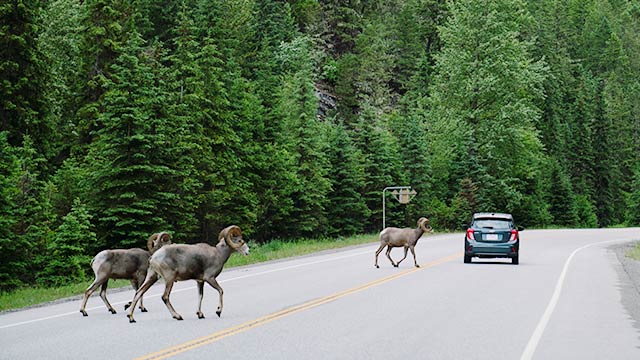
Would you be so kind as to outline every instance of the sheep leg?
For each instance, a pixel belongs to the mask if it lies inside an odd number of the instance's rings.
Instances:
[[[197,281],[198,290],[199,294],[199,302],[197,314],[198,318],[201,319],[205,318],[204,314],[202,313],[201,309],[203,297],[204,287],[204,282],[202,281]]]
[[[144,282],[144,279],[141,281],[137,279],[132,279],[130,281],[133,288],[136,292],[139,288],[139,285]],[[143,302],[143,297],[140,298],[140,303],[139,308],[141,312],[147,312],[147,309],[144,307]],[[132,302],[130,300],[128,303],[124,305],[124,309],[126,310],[131,306]]]
[[[375,254],[375,261],[374,266],[377,268],[379,268],[378,263],[378,257],[379,253],[383,250],[386,245],[385,243],[382,243],[378,249],[377,250]]]
[[[108,278],[102,285],[101,287],[100,296],[110,312],[113,314],[116,314],[116,310],[114,309],[108,301],[106,297],[106,292],[108,284]]]
[[[223,307],[223,290],[215,278],[209,278],[205,280],[205,281],[219,292],[219,305],[216,313],[220,318]]]
[[[408,250],[408,246],[405,246],[404,249],[404,257],[396,263],[396,267],[398,267],[401,262],[407,257]]]
[[[85,290],[83,301],[81,306],[80,311],[83,315],[84,316],[88,316],[87,312],[85,310],[88,299],[95,290],[106,280],[108,280],[108,278],[102,277],[96,277],[96,278],[92,284]]]
[[[176,312],[171,303],[170,302],[169,296],[175,281],[175,279],[173,278],[165,278],[165,290],[162,296],[162,299],[168,309],[172,315],[174,319],[179,320],[183,320],[182,316]]]
[[[414,260],[415,267],[420,267],[417,262],[415,253],[414,246],[411,246],[410,249],[413,256]],[[406,249],[405,252],[406,254]]]
[[[136,292],[133,299],[127,316],[131,324],[136,322],[133,316],[134,309],[137,303],[142,297],[145,292],[158,280],[158,276],[155,272],[149,271],[146,278],[144,282]]]
[[[387,248],[386,255],[391,262],[391,263],[394,267],[398,267],[398,263],[397,265],[392,259],[390,255],[390,253],[392,249],[392,247],[390,246]]]

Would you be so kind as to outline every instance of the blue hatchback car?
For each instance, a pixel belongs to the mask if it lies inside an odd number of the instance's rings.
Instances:
[[[465,237],[464,263],[471,263],[473,257],[484,258],[511,258],[513,264],[519,264],[519,232],[525,229],[520,226],[516,227],[512,215],[505,213],[476,213],[472,215],[471,224],[463,226],[466,230]]]

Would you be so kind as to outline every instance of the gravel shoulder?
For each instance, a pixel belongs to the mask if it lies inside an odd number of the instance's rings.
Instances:
[[[634,326],[640,333],[640,262],[624,255],[629,252],[638,242],[631,242],[625,244],[612,246],[611,248],[615,253],[619,262],[619,266],[615,266],[618,274],[620,293],[621,291],[621,300],[631,319],[632,317]]]

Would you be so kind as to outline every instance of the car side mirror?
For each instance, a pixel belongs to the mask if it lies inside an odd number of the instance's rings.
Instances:
[[[461,227],[463,230],[467,230],[469,228],[468,224],[464,223],[462,225],[461,223]]]
[[[526,229],[522,226],[517,226],[517,230],[519,231],[523,231]]]

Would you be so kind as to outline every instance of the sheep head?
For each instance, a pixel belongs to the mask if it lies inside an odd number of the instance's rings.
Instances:
[[[162,232],[158,233],[155,233],[151,235],[148,239],[147,244],[148,250],[153,253],[161,247],[168,244],[171,244],[171,236],[166,232]]]
[[[417,221],[417,223],[418,227],[424,231],[422,232],[433,232],[433,230],[431,226],[429,224],[430,222],[428,218],[422,217]]]
[[[241,253],[245,256],[249,254],[249,248],[245,242],[242,237],[242,233],[241,228],[235,225],[231,225],[220,232],[219,236],[219,240],[224,239],[228,246],[232,249]]]

